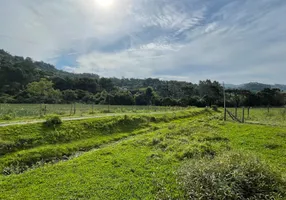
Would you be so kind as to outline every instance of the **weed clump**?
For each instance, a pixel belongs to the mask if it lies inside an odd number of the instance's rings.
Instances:
[[[156,117],[152,116],[152,118],[151,116],[149,120],[151,121],[149,122],[156,122],[157,121]]]
[[[232,199],[234,200],[277,199],[285,197],[285,188],[286,182],[275,172],[271,171],[269,167],[256,158],[251,156],[246,156],[239,153],[232,153],[223,155],[214,159],[203,159],[199,161],[192,161],[188,163],[181,168],[179,173],[181,182],[184,189],[186,198],[189,199],[202,199],[223,200]]]
[[[54,126],[62,124],[62,122],[61,118],[57,115],[51,115],[46,117],[46,121],[44,122],[47,127],[54,127]]]
[[[6,114],[2,116],[1,119],[4,120],[8,121],[14,119],[14,116],[11,114]]]
[[[182,160],[197,158],[208,157],[208,158],[212,158],[216,155],[216,151],[215,151],[214,147],[213,147],[208,143],[199,143],[197,144],[193,144],[184,149],[180,152],[176,154],[177,159]]]
[[[217,112],[218,110],[218,106],[216,105],[212,105],[211,107],[213,111]]]
[[[176,128],[176,124],[170,124],[169,126],[168,124],[168,129],[171,130]]]
[[[153,147],[154,146],[160,143],[161,141],[161,140],[157,138],[153,138],[152,143]]]
[[[267,143],[269,144],[265,144],[264,147],[268,149],[272,150],[282,147],[282,145],[271,143]]]

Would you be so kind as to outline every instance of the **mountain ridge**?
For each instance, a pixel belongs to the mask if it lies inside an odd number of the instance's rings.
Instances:
[[[260,91],[264,89],[265,88],[270,88],[272,89],[277,88],[283,91],[285,91],[286,89],[286,85],[282,84],[268,84],[256,82],[248,82],[250,83],[238,84],[239,85],[233,84],[225,84],[225,87],[228,89],[241,89],[253,91]]]

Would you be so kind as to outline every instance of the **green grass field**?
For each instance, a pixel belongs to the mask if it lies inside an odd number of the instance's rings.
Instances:
[[[250,123],[257,123],[271,125],[286,125],[286,107],[282,107],[280,108],[269,108],[269,112],[268,113],[268,108],[250,108],[249,112],[249,116],[248,113],[248,108],[245,108],[245,122]],[[237,117],[240,119],[242,119],[242,108],[238,108],[237,111]],[[227,108],[234,114],[235,114],[235,108]]]
[[[156,112],[175,111],[182,110],[186,108],[176,107],[168,108],[170,107],[152,106],[131,106],[109,105],[111,106],[105,105],[77,104],[75,104],[75,109],[73,104],[13,104],[0,104],[0,122],[15,121],[31,119],[36,119],[41,118],[46,115],[56,114],[65,117],[71,117],[69,116],[78,117],[98,115],[106,113],[145,113]]]
[[[204,109],[195,108],[174,113],[139,115],[130,115],[65,122],[61,125],[53,127],[47,127],[42,124],[33,124],[17,126],[0,127],[0,171],[0,199],[285,199],[286,157],[286,129],[282,126],[243,124],[222,121],[222,113]]]

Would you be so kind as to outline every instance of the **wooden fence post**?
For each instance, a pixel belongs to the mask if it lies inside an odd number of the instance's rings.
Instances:
[[[250,107],[248,107],[248,120],[250,116]]]
[[[74,113],[73,113],[75,116],[76,112],[76,103],[74,103]]]
[[[44,115],[46,115],[47,109],[47,105],[45,105],[44,111]]]
[[[245,121],[244,118],[245,108],[243,106],[242,115],[242,123],[246,122]]]
[[[235,117],[237,117],[237,105],[235,108]]]
[[[40,117],[42,117],[42,104],[40,104]]]

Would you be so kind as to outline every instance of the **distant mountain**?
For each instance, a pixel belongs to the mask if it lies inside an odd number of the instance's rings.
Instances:
[[[228,84],[226,84],[224,85],[226,89],[236,89],[240,87],[240,85]]]
[[[225,87],[228,89],[243,89],[253,91],[255,92],[260,91],[266,88],[277,88],[283,91],[286,91],[286,85],[276,84],[272,85],[270,84],[266,84],[254,82],[249,82],[251,83],[247,83],[239,85],[229,84],[225,84]]]

